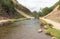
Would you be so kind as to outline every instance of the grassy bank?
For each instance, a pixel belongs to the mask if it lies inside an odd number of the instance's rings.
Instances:
[[[52,24],[46,22],[45,20],[41,19],[40,18],[41,27],[42,25],[45,29],[46,34],[52,36],[53,39],[60,39],[60,30],[54,29]]]
[[[28,20],[28,18],[20,18],[18,19],[10,19],[11,22],[18,22],[19,21]]]
[[[50,28],[46,30],[46,33],[52,36],[53,37],[55,37],[55,39],[60,39],[60,30],[57,30],[55,29]]]
[[[40,22],[41,26],[45,27],[46,26],[48,28],[52,28],[54,26],[50,23],[47,23],[45,20],[41,19],[40,18]]]

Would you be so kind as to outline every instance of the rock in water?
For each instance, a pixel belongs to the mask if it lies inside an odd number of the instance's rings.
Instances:
[[[52,39],[56,39],[56,37],[52,37]]]
[[[43,31],[40,29],[38,29],[39,34],[41,32]]]

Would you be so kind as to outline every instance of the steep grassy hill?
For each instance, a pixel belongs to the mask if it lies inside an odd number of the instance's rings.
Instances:
[[[54,8],[52,12],[45,16],[45,18],[53,20],[57,22],[60,22],[60,1],[59,1],[54,5],[53,6]]]
[[[60,0],[57,2],[52,6],[50,7],[54,9],[59,5],[60,5]]]
[[[30,15],[31,11],[22,5],[17,2],[17,0],[0,0],[0,19],[9,19],[18,18],[25,17],[23,16],[14,9],[16,8],[21,11],[25,13],[26,14]]]

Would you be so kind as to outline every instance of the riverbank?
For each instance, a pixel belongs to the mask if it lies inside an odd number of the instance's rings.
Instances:
[[[26,20],[29,18],[20,18],[18,19],[10,19],[4,20],[0,20],[0,27],[3,26],[5,26],[11,24],[15,22]]]
[[[60,23],[53,21],[49,19],[41,18],[42,19],[46,21],[47,23],[51,23],[53,26],[53,28],[60,30]]]
[[[6,27],[1,28],[0,26],[0,39],[41,39],[39,38],[44,39],[51,39],[51,37],[45,34],[44,29],[43,30],[40,34],[37,30],[40,29],[40,24],[38,19],[31,19],[27,20],[21,21],[16,22],[11,25],[9,25]]]
[[[50,36],[53,38],[51,39],[60,39],[60,31],[57,25],[58,24],[52,21],[52,24],[51,21],[47,20],[43,18],[41,19],[40,20],[42,27],[46,28],[45,29],[45,33]],[[56,25],[56,29],[55,27]],[[55,24],[55,25],[54,26],[54,24]],[[57,28],[58,28],[58,29],[57,30]]]
[[[12,23],[20,21],[27,20],[30,18],[20,18],[18,19],[10,19],[10,20]]]

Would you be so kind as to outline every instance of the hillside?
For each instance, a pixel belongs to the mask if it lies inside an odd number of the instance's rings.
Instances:
[[[52,6],[50,7],[53,8],[53,11],[49,13],[49,14],[45,16],[45,18],[50,19],[57,22],[60,22],[60,0],[57,2]]]
[[[25,13],[26,14],[30,15],[31,11],[21,4],[20,4],[15,0],[0,0],[0,20],[3,19],[11,19],[25,17],[23,16],[14,9],[16,8]]]
[[[54,9],[59,5],[60,5],[60,0],[57,2],[52,6],[50,7]]]
[[[53,20],[57,22],[60,22],[60,10],[58,10],[59,4],[52,12],[45,16],[45,18]]]

